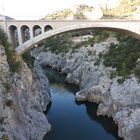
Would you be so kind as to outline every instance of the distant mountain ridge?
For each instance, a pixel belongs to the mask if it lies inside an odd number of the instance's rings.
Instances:
[[[140,19],[140,0],[116,0],[116,4],[115,2],[111,5],[109,5],[109,0],[104,0],[104,4],[103,2],[102,5],[96,6],[95,7],[86,5],[85,4],[81,4],[73,6],[73,7],[58,11],[51,13],[47,15],[42,19],[46,20],[50,20],[54,19],[59,20],[66,20],[83,19],[92,19],[90,20],[105,18],[131,18],[135,19],[136,18]],[[115,5],[117,6],[112,6]]]
[[[104,17],[109,17],[109,18],[113,17],[118,18],[132,18],[134,19],[139,18],[140,20],[140,0],[119,0],[119,5],[116,7],[112,9],[105,7],[107,8],[103,9]]]
[[[79,4],[81,5],[76,5],[70,8],[59,11],[57,11],[51,14],[49,14],[42,19],[46,20],[55,19],[59,20],[58,19],[62,20],[66,19],[65,20],[82,19],[98,19],[102,17],[103,15],[102,11],[100,7],[94,7],[83,4]]]

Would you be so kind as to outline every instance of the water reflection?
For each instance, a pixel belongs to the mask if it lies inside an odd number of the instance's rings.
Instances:
[[[116,139],[117,137],[119,138],[116,140],[122,140],[122,139],[121,137],[120,139],[117,134],[118,129],[116,125],[113,123],[115,123],[111,117],[108,118],[107,116],[97,116],[96,112],[97,112],[98,105],[90,102],[79,102],[75,101],[76,104],[79,105],[83,105],[83,103],[86,107],[86,112],[92,121],[95,121],[101,124],[106,131],[107,132],[111,134],[115,135]],[[114,133],[115,131],[116,133]]]
[[[117,132],[117,126],[116,126],[111,118],[104,117],[98,116],[96,115],[97,105],[92,103],[86,102],[79,102],[75,101],[74,94],[78,91],[78,87],[74,86],[71,84],[67,84],[65,81],[65,76],[61,75],[57,72],[53,70],[47,69],[46,74],[49,79],[52,99],[52,103],[49,104],[48,108],[45,113],[46,114],[47,114],[48,119],[52,126],[52,130],[44,137],[44,140],[96,140],[122,140],[118,137]],[[52,80],[51,76],[53,76]]]
[[[61,88],[61,85],[64,89],[65,88],[70,92],[77,93],[75,92],[79,91],[79,87],[76,85],[67,83],[65,79],[66,77],[66,75],[64,74],[62,74],[55,70],[49,67],[45,67],[45,65],[43,68],[46,74],[47,78],[48,78],[51,85],[52,85],[52,84],[57,86],[58,84],[58,88],[60,86]]]

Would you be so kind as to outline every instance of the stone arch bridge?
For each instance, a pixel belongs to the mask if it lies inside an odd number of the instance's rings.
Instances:
[[[48,38],[61,33],[73,31],[78,30],[92,29],[96,28],[109,30],[113,31],[126,33],[131,35],[139,39],[140,39],[140,21],[138,20],[111,19],[104,20],[106,19],[102,20],[59,20],[47,20],[49,21],[43,20],[32,20],[34,21],[28,20],[2,20],[0,21],[0,25],[5,31],[8,35],[9,41],[11,42],[17,53],[19,55],[23,53],[35,45],[47,39]]]

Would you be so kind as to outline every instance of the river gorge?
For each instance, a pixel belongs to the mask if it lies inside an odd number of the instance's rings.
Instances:
[[[49,107],[46,112],[47,117],[52,126],[52,130],[48,133],[44,139],[45,140],[73,140],[77,139],[82,140],[92,139],[97,140],[120,140],[122,139],[118,137],[117,132],[117,127],[111,118],[102,117],[98,117],[96,114],[97,109],[97,105],[92,103],[86,102],[81,102],[75,101],[75,96],[74,98],[75,93],[79,90],[78,87],[72,84],[68,84],[65,79],[65,75],[60,74],[60,73],[55,70],[53,70],[50,68],[44,68],[44,69],[49,80],[50,86],[51,97],[52,101],[49,105]]]
[[[123,36],[116,34],[105,32],[100,35],[99,31],[93,38],[74,46],[69,39],[69,35],[64,35],[48,39],[45,45],[41,45],[29,51],[22,58],[18,56],[18,61],[15,61],[17,56],[10,49],[4,48],[5,43],[0,43],[0,78],[1,76],[0,85],[0,137],[4,140],[72,140],[76,139],[83,140],[91,139],[100,140],[121,140],[122,137],[125,140],[139,140],[140,124],[140,111],[139,107],[140,99],[140,87],[139,80],[140,76],[139,57],[140,51],[139,47],[139,42],[127,36]],[[22,67],[18,68],[19,60]],[[10,71],[16,69],[18,71]]]
[[[32,51],[31,54],[38,62],[41,67],[50,67],[53,69],[55,69],[61,73],[66,74],[66,82],[79,86],[79,90],[74,94],[76,102],[80,101],[81,103],[87,101],[92,102],[88,104],[96,106],[91,103],[94,103],[98,104],[97,110],[96,112],[100,120],[104,116],[112,117],[115,122],[118,126],[118,135],[126,140],[139,140],[139,124],[139,120],[138,116],[139,112],[139,93],[140,87],[138,83],[137,78],[132,74],[127,78],[125,76],[127,72],[124,68],[127,68],[121,64],[121,69],[120,74],[126,78],[124,79],[116,75],[116,69],[110,66],[104,66],[115,62],[122,63],[122,60],[112,60],[115,58],[124,58],[126,62],[125,55],[129,55],[128,51],[129,48],[119,47],[119,41],[115,37],[111,37],[99,43],[95,43],[94,45],[77,46],[79,47],[78,49],[76,45],[76,49],[73,48],[69,50],[69,45],[63,48],[63,45],[58,46],[59,42],[54,48],[50,48],[46,46],[40,47]],[[53,126],[52,124],[52,130],[48,137],[51,137],[54,131],[53,130]],[[59,99],[60,96],[52,94],[52,99],[55,99],[55,95]],[[55,106],[55,102],[52,103],[52,110]],[[51,116],[51,120],[53,124],[53,116]],[[136,49],[131,47],[133,50],[129,51],[132,52]],[[49,113],[48,111],[48,115],[50,117],[51,108]],[[90,125],[93,129],[92,123],[91,121]],[[83,119],[80,114],[79,118]],[[88,111],[87,103],[86,105],[85,105]],[[48,39],[48,44],[51,43]],[[105,55],[104,59],[103,57],[104,53]],[[56,117],[54,120],[58,120]],[[58,114],[54,117],[59,116]],[[109,52],[108,56],[106,54]],[[86,132],[86,129],[83,130]],[[98,37],[100,38],[100,34]],[[63,103],[64,101],[60,101]],[[90,114],[90,118],[92,118]],[[89,134],[93,134],[92,132]],[[117,56],[120,55],[120,57]]]

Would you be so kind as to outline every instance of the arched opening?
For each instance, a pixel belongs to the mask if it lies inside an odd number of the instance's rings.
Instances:
[[[19,47],[18,35],[18,31],[16,26],[15,25],[11,25],[9,28],[9,32],[11,44],[16,48],[18,45]]]
[[[44,28],[44,32],[46,32],[52,30],[53,30],[52,26],[48,25],[47,24]]]
[[[27,25],[23,25],[22,27],[21,25],[21,35],[22,43],[24,43],[26,41],[30,39],[30,30],[28,26]]]
[[[42,30],[40,26],[39,25],[35,25],[33,28],[33,37],[37,36],[42,33]]]

